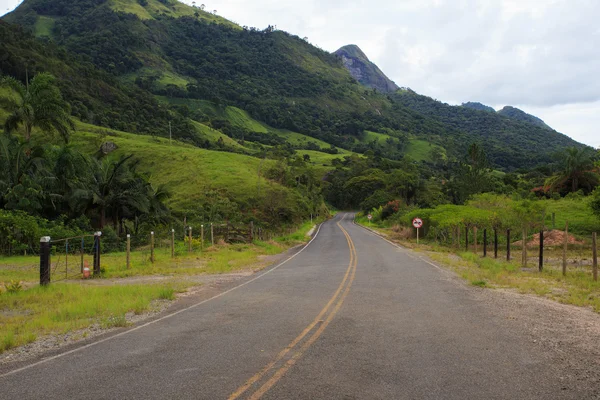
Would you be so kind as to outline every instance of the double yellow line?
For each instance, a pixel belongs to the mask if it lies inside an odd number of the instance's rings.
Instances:
[[[344,277],[336,291],[332,297],[319,314],[301,333],[268,364],[260,371],[252,377],[233,393],[229,396],[228,400],[233,400],[237,399],[259,382],[264,380],[267,374],[271,376],[253,393],[247,398],[251,400],[260,399],[267,391],[271,389],[322,334],[339,310],[348,294],[355,277],[357,265],[357,258],[355,246],[349,234],[340,224],[345,217],[337,224],[345,236],[350,250],[350,261]],[[319,323],[320,325],[312,335],[300,345],[303,340]],[[291,356],[287,355],[297,347],[299,347]],[[271,373],[273,369],[275,372]]]

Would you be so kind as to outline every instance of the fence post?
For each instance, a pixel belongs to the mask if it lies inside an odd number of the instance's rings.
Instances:
[[[465,251],[467,251],[468,253],[469,247],[469,231],[468,227],[469,226],[465,227]]]
[[[478,252],[478,243],[477,239],[478,233],[478,228],[476,226],[473,228],[474,244],[475,254],[479,253]]]
[[[596,232],[594,232],[592,237],[592,241],[593,261],[593,277],[594,281],[598,281],[598,266],[597,245],[597,236]]]
[[[83,273],[84,265],[84,237],[81,238],[80,256],[80,260],[81,264],[80,268],[80,272]]]
[[[93,259],[94,265],[94,275],[100,275],[101,271],[101,240],[100,240],[102,233],[97,231],[94,235],[94,261]]]
[[[129,269],[130,269],[130,260],[131,242],[131,235],[129,234],[127,234],[127,239],[126,252],[127,250],[126,259],[126,268]]]
[[[507,240],[507,261],[510,261],[511,257],[511,249],[510,236],[511,230],[509,229],[508,228],[506,232]]]
[[[230,243],[229,242],[230,226],[229,221],[227,221],[226,228],[226,243]]]
[[[498,235],[497,228],[494,228],[494,258],[497,259],[498,257]]]
[[[65,279],[68,279],[68,254],[69,250],[68,239],[66,239],[65,244]]]
[[[176,230],[172,229],[171,242],[171,258],[174,258],[175,252],[174,253],[175,237],[175,231]]]
[[[487,257],[487,229],[484,229],[483,236],[483,253],[483,257]]]
[[[565,226],[565,230],[563,250],[563,261],[562,270],[563,276],[566,276],[567,266],[567,261],[568,241],[568,221],[566,221]]]
[[[192,228],[190,225],[188,233],[189,235],[188,248],[188,252],[192,252],[192,239],[193,237],[192,232]]]
[[[254,240],[254,224],[252,220],[250,223],[250,242],[253,242]]]
[[[525,228],[523,228],[522,241],[522,266],[523,268],[527,268],[527,247],[526,243],[527,235],[527,229]]]
[[[211,223],[211,246],[214,246],[214,232],[213,223]]]
[[[150,258],[151,263],[153,263],[155,262],[154,251],[154,232],[151,232],[150,241],[150,249],[151,253]]]
[[[50,284],[50,254],[51,240],[50,236],[40,237],[40,285],[44,286]]]
[[[539,272],[541,272],[543,271],[543,267],[544,261],[543,259],[544,255],[544,229],[540,230],[540,240],[539,259]]]

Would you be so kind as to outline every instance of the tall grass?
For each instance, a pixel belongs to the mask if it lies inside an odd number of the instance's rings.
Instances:
[[[125,315],[130,312],[141,314],[147,310],[154,299],[173,299],[175,292],[184,289],[182,284],[92,286],[83,284],[55,283],[46,287],[38,286],[15,293],[0,293],[0,353],[14,347],[32,342],[38,337],[51,334],[60,334],[89,327],[94,324],[98,324],[104,328],[126,326]]]

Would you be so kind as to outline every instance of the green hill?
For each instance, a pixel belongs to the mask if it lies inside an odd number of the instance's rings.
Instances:
[[[502,109],[498,111],[498,114],[518,121],[526,122],[545,129],[552,130],[544,121],[539,118],[529,114],[517,108],[509,106],[507,106]]]
[[[578,146],[583,146],[567,136],[552,130],[533,125],[527,122],[507,118],[496,113],[484,112],[467,107],[459,106],[451,106],[408,90],[401,90],[392,96],[396,102],[425,116],[438,121],[445,126],[452,127],[455,131],[453,135],[447,139],[461,150],[457,152],[464,154],[469,144],[475,141],[484,146],[485,150],[494,166],[505,169],[524,168],[530,168],[542,163],[553,163],[553,154],[567,147]]]
[[[129,132],[167,137],[170,123],[175,138],[197,146],[256,155],[274,146],[288,146],[292,148],[329,153],[334,151],[332,147],[361,154],[369,150],[382,157],[398,160],[410,149],[409,140],[421,140],[442,147],[450,158],[461,159],[470,143],[483,142],[494,167],[507,170],[547,163],[554,152],[577,143],[563,135],[489,113],[481,113],[462,107],[451,107],[407,90],[384,94],[368,89],[353,78],[343,57],[368,62],[366,55],[355,46],[343,47],[344,56],[328,53],[297,37],[270,27],[263,30],[239,26],[210,12],[172,0],[26,0],[3,20],[18,24],[42,39],[36,39],[10,25],[0,22],[0,72],[25,80],[25,74],[47,71],[57,76],[65,97],[72,105],[74,115],[84,122]],[[369,131],[385,134],[391,138],[371,140]],[[382,79],[385,75],[372,63],[368,67]]]

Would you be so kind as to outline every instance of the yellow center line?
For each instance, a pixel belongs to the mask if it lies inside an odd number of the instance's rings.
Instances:
[[[353,249],[353,244],[346,231],[341,226],[339,222],[337,224],[343,232],[348,242],[351,251],[350,256],[350,262],[343,279],[333,296],[315,319],[305,328],[301,334],[297,337],[285,348],[269,363],[260,371],[248,380],[239,388],[229,396],[228,400],[234,400],[238,398],[250,388],[251,386],[264,377],[264,375],[268,372],[296,346],[318,323],[322,321],[323,316],[327,313],[332,305],[343,289],[345,284],[349,277],[352,269],[355,264],[355,252]],[[344,216],[340,222],[346,217]]]
[[[329,324],[333,319],[341,307],[349,291],[355,277],[357,265],[356,249],[350,236],[344,228],[339,223],[337,224],[346,237],[351,254],[351,259],[349,267],[352,271],[350,279],[342,295],[334,308],[320,327],[283,366],[274,373],[272,377],[255,392],[249,399],[252,400],[258,400],[280,380],[285,374],[308,349],[322,334]]]

